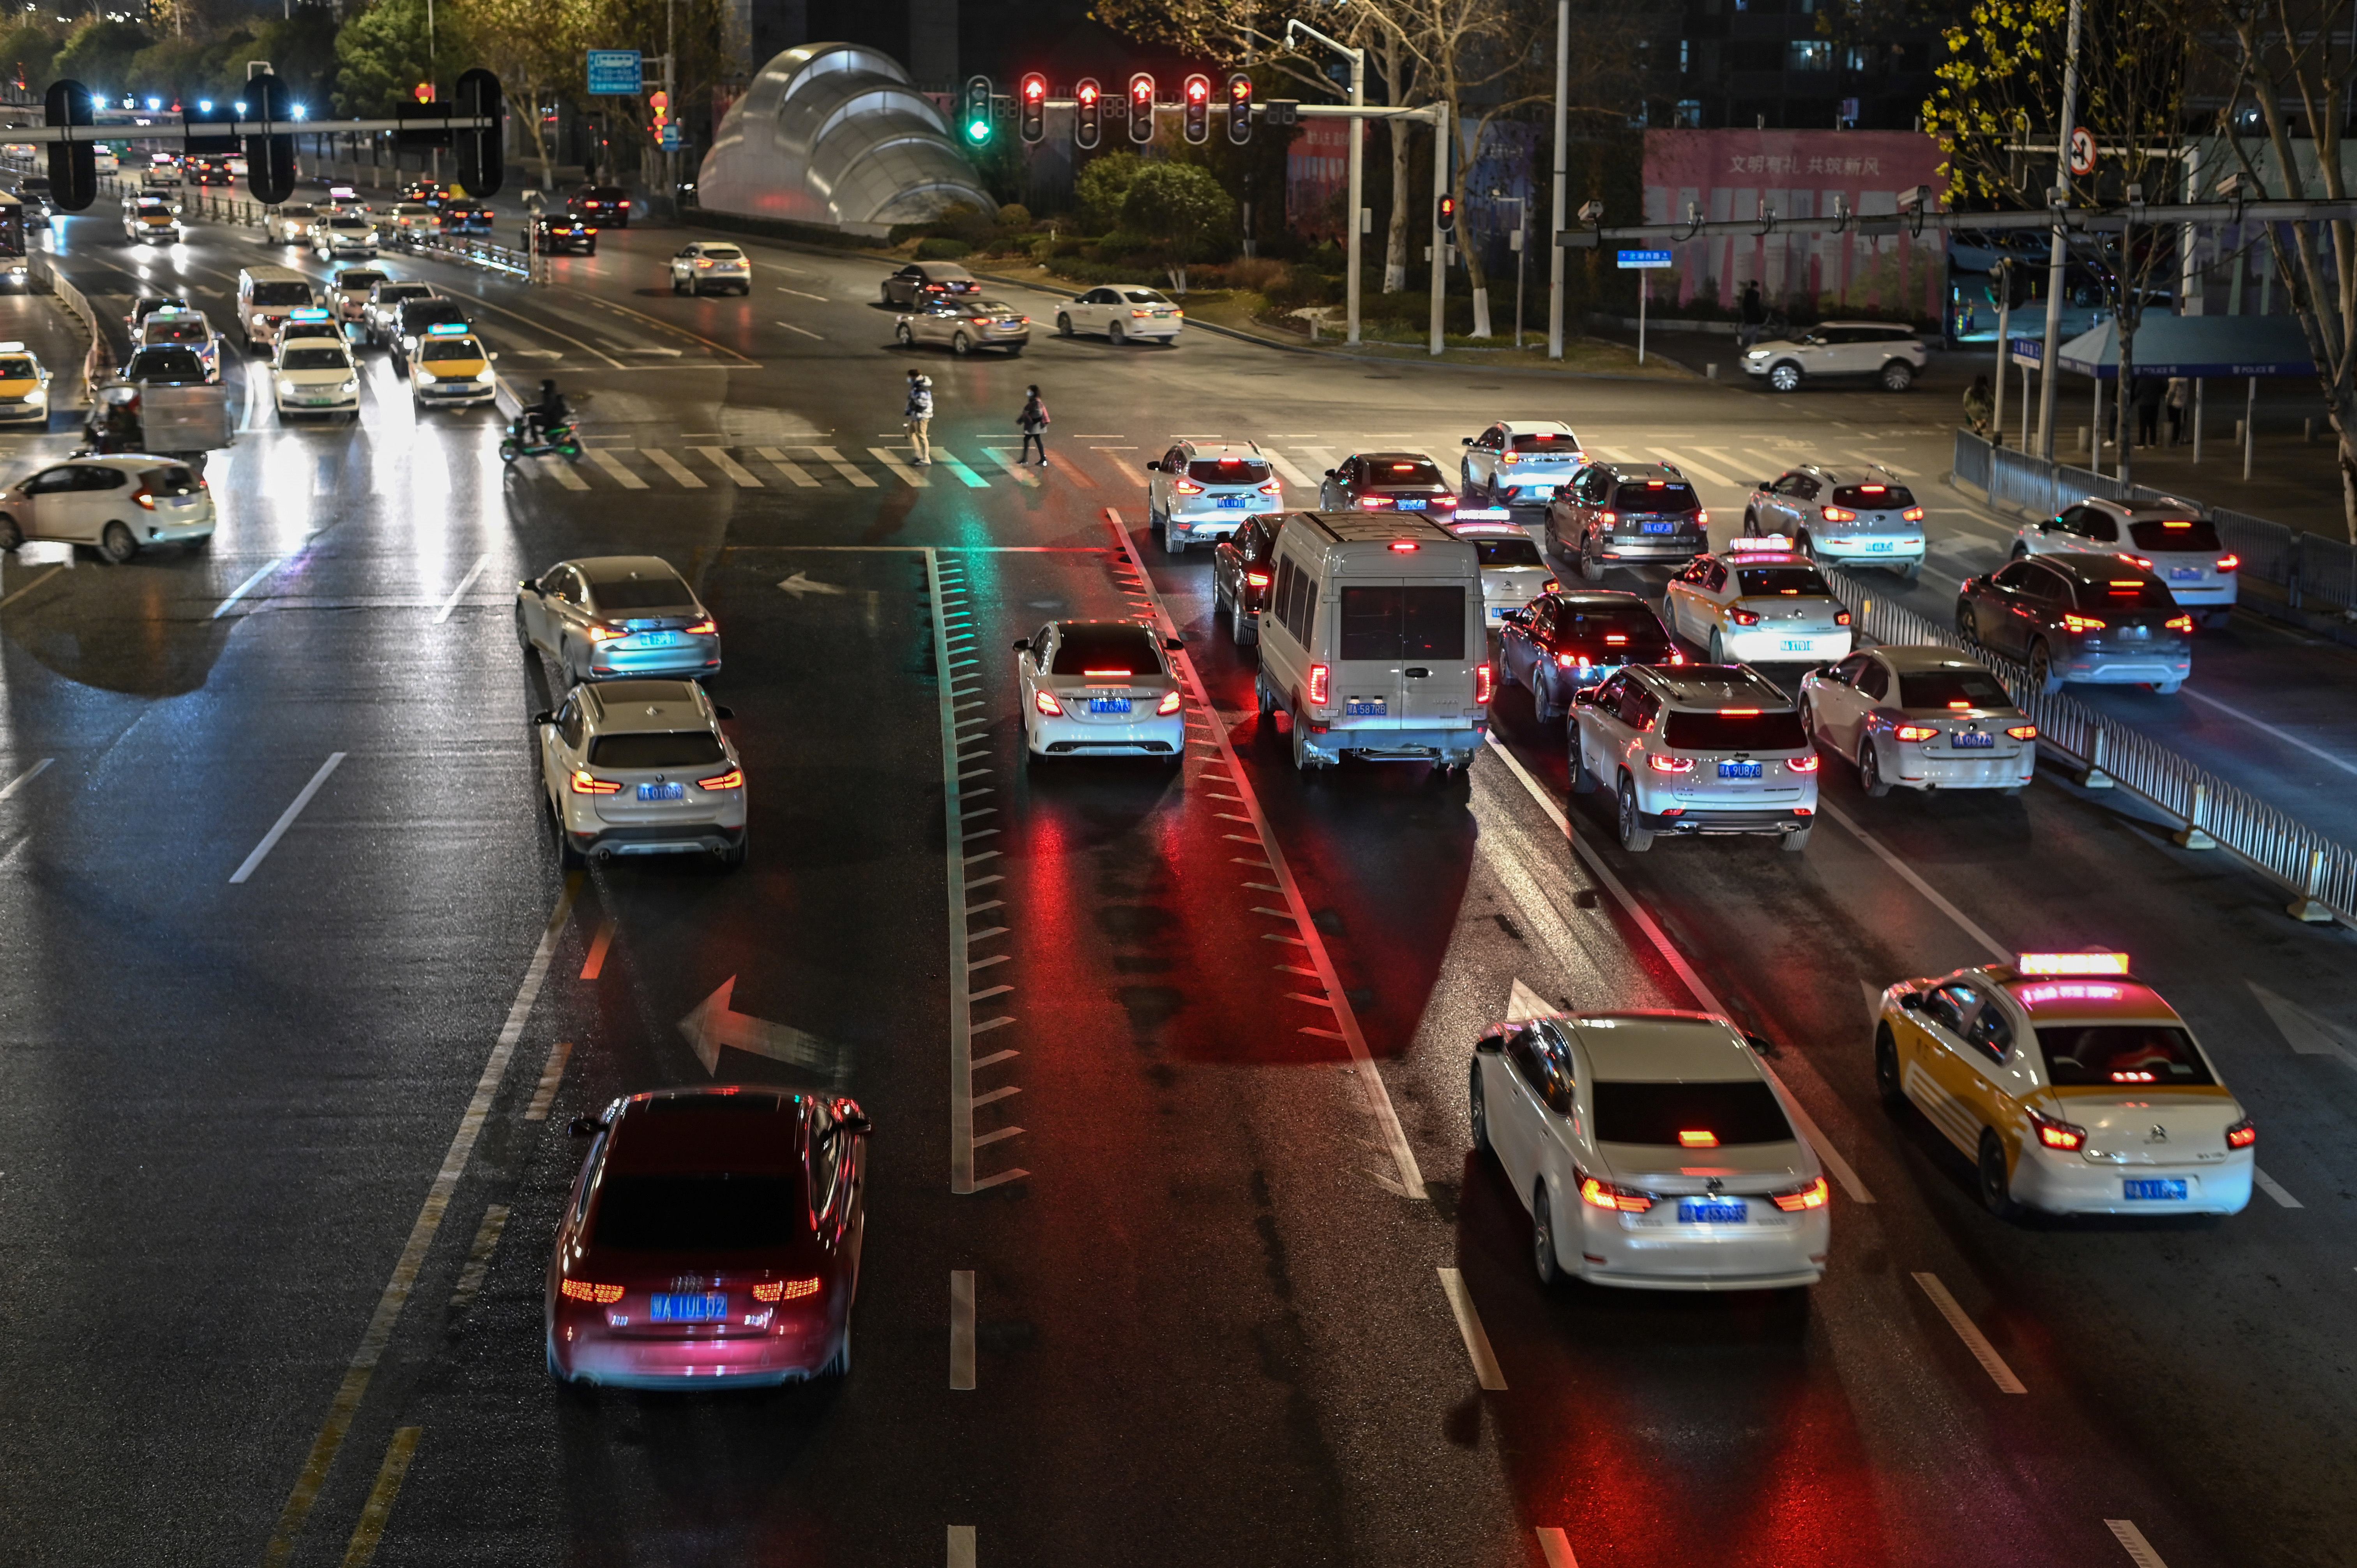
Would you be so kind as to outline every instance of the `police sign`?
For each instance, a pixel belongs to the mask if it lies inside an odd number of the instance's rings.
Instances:
[[[1623,270],[1665,268],[1674,265],[1673,252],[1665,250],[1622,250],[1618,252],[1617,267]]]
[[[643,89],[641,51],[633,49],[591,49],[587,52],[587,85],[589,95],[605,96],[638,96]]]

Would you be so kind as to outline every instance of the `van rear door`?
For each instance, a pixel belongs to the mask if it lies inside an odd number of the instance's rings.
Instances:
[[[1347,728],[1421,728],[1439,717],[1458,718],[1469,694],[1462,690],[1469,609],[1466,585],[1394,581],[1347,582],[1340,590],[1334,686]]]

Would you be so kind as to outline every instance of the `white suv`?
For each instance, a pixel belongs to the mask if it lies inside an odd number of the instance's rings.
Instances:
[[[2160,579],[2179,605],[2199,613],[2205,626],[2225,625],[2238,598],[2239,556],[2227,552],[2212,522],[2199,504],[2169,497],[2152,506],[2132,507],[2115,500],[2089,497],[2050,518],[2021,524],[2011,553],[2014,558],[2058,553],[2117,553],[2131,555]]]
[[[1211,546],[1231,536],[1246,518],[1256,513],[1273,513],[1285,510],[1282,485],[1257,444],[1199,443],[1182,440],[1147,465],[1149,524],[1165,552],[1181,554],[1196,543]]]
[[[309,204],[290,202],[268,208],[265,217],[265,232],[270,242],[284,245],[307,245],[311,243],[318,219],[316,209]]]
[[[1492,424],[1479,436],[1463,438],[1464,454],[1460,460],[1460,496],[1465,506],[1482,504],[1494,508],[1521,504],[1545,505],[1559,488],[1569,483],[1586,460],[1579,439],[1567,424],[1553,421],[1502,421]]]
[[[1925,367],[1926,350],[1911,328],[1897,324],[1853,321],[1823,323],[1795,338],[1760,342],[1744,353],[1743,368],[1753,378],[1764,378],[1769,387],[1779,393],[1797,391],[1805,381],[1870,376],[1887,392],[1906,392]]]
[[[534,714],[544,785],[562,865],[576,868],[587,857],[708,852],[730,867],[742,865],[747,850],[745,776],[737,757],[719,725],[733,714],[712,703],[699,684],[687,680],[632,680],[576,687],[557,710]]]
[[[1571,788],[1579,794],[1608,788],[1615,795],[1620,843],[1631,853],[1648,850],[1657,833],[1781,835],[1785,851],[1800,851],[1809,840],[1816,810],[1819,761],[1798,710],[1782,689],[1746,665],[1631,666],[1573,697],[1570,755]]]

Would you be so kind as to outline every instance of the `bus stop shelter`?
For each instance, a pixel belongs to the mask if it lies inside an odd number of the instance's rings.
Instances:
[[[2246,382],[2245,415],[2242,424],[2245,479],[2250,474],[2256,386],[2260,377],[2315,377],[2316,366],[2298,317],[2289,316],[2147,316],[2133,337],[2133,376],[2187,380],[2193,389],[2194,462],[2200,462],[2202,387],[2208,379],[2244,379]],[[2118,380],[2120,358],[2117,322],[2110,320],[2062,345],[2056,360],[2059,370],[2090,376],[2093,383],[2093,466],[2100,471],[2104,384]]]

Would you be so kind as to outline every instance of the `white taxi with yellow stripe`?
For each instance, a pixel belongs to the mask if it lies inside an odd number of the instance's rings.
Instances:
[[[52,376],[21,341],[0,342],[0,421],[46,424],[48,412],[48,387]]]
[[[2129,975],[2127,955],[2109,952],[2022,953],[2015,964],[1992,964],[1892,985],[1882,995],[1874,1043],[1877,1090],[1893,1110],[1911,1104],[1976,1165],[1980,1197],[1990,1211],[2008,1218],[2027,1209],[2066,1214],[2237,1214],[2248,1204],[2254,1181],[2256,1129],[2178,1014],[2149,986]]]
[[[490,366],[496,358],[469,328],[459,323],[436,323],[412,342],[406,363],[414,403],[420,408],[439,405],[464,405],[491,402],[497,386]]]

